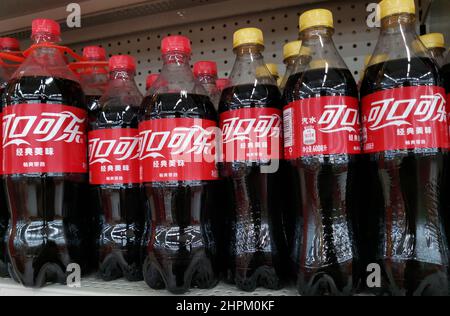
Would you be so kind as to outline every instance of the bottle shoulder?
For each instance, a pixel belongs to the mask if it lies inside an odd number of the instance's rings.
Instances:
[[[11,105],[31,103],[60,104],[85,108],[85,95],[80,83],[66,78],[55,77],[48,75],[50,76],[23,76],[11,79],[8,83],[5,90],[4,98],[6,105]]]
[[[249,84],[245,85],[237,85],[226,88],[222,93],[219,109],[219,112],[223,112],[235,109],[246,108],[277,108],[281,109],[282,106],[281,93],[279,89],[276,85],[256,84]]]
[[[141,106],[139,97],[137,96],[131,98],[125,102],[120,98],[101,98],[99,105],[99,109],[96,120],[94,123],[94,129],[119,128],[137,128]]]
[[[348,96],[358,98],[359,94],[356,82],[350,70],[346,69],[328,68],[330,69],[323,68],[319,69],[314,69],[306,70],[305,72],[292,74],[288,80],[284,92],[284,98],[287,103],[299,100],[318,97],[331,96]]]
[[[212,102],[208,96],[188,93],[189,94],[179,93],[166,93],[162,94],[156,94],[145,97],[141,109],[142,111],[141,120],[148,120],[162,118],[199,118],[217,121],[217,113]]]
[[[439,69],[434,61],[430,58],[417,57],[417,58],[394,60],[376,64],[369,67],[366,71],[361,88],[361,95],[364,96],[379,91],[387,90],[395,88],[422,86],[443,86],[443,80]]]

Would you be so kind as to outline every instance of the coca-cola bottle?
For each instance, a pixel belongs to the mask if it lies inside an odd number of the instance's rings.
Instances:
[[[11,217],[8,232],[8,252],[13,268],[14,278],[29,287],[39,287],[51,282],[66,283],[66,275],[75,272],[88,273],[89,224],[89,218],[86,213],[87,205],[87,142],[86,138],[87,116],[84,93],[78,79],[65,63],[62,52],[53,45],[60,41],[60,25],[51,20],[38,19],[33,21],[32,36],[35,46],[9,82],[4,95],[3,116],[3,156],[4,178]]]
[[[227,78],[220,78],[216,80],[216,86],[220,93],[222,93],[224,89],[228,87],[230,83],[229,79]]]
[[[355,190],[358,185],[356,178],[358,156],[361,152],[359,105],[357,85],[351,73],[339,53],[333,41],[334,28],[333,15],[329,10],[318,9],[305,12],[300,18],[300,34],[303,49],[309,50],[311,54],[311,61],[302,71],[291,75],[285,89],[286,106],[284,112],[285,158],[292,167],[292,187],[294,191],[294,209],[297,214],[294,242],[291,256],[296,265],[298,277],[298,290],[303,295],[352,295],[355,290],[355,273],[356,241],[353,236],[353,228],[352,219],[357,207]]]
[[[444,66],[446,50],[445,39],[444,35],[441,33],[431,33],[421,36],[420,39],[421,41],[428,50],[433,59],[437,62],[438,66],[440,67]]]
[[[215,106],[216,110],[218,109],[218,104],[220,100],[220,95],[221,93],[217,87],[218,74],[218,70],[216,62],[206,61],[201,61],[194,64],[194,76],[200,83],[203,86],[211,100]]]
[[[143,112],[139,126],[141,141],[141,174],[147,199],[152,211],[151,228],[151,235],[147,243],[147,257],[144,264],[144,279],[150,287],[156,289],[166,288],[173,293],[179,294],[187,291],[192,287],[206,289],[215,286],[218,281],[217,247],[213,229],[215,212],[221,212],[217,200],[218,172],[216,167],[217,113],[204,88],[196,82],[190,67],[191,46],[189,38],[181,36],[169,36],[162,41],[162,50],[164,65],[159,79],[155,84],[155,94],[145,97],[143,104]]]
[[[286,71],[284,76],[280,84],[280,91],[284,91],[286,85],[289,78],[292,74],[294,72],[297,59],[300,55],[300,51],[302,46],[302,42],[300,41],[294,41],[288,43],[283,47],[284,63],[286,66]]]
[[[266,68],[268,69],[270,74],[277,84],[279,86],[280,82],[281,83],[280,79],[280,75],[278,67],[278,65],[271,63],[267,64],[266,63]]]
[[[159,78],[159,74],[151,74],[147,77],[146,82],[146,88],[147,94],[151,95],[154,92],[153,88],[155,83],[158,79]]]
[[[225,223],[227,240],[225,240],[229,253],[227,259],[228,281],[234,283],[243,291],[253,291],[260,286],[272,289],[281,288],[284,275],[283,262],[283,233],[281,221],[281,198],[282,120],[281,113],[282,105],[281,96],[276,82],[265,65],[263,56],[264,40],[262,31],[253,27],[237,31],[234,35],[234,50],[237,57],[230,79],[230,85],[223,91],[219,109],[220,121],[223,137],[223,161],[220,167],[221,176],[227,181],[226,193],[231,200],[232,206],[226,213]]]
[[[5,193],[3,183],[0,183],[0,277],[4,277],[8,275],[7,268],[7,246],[5,242],[6,233],[9,219],[9,215]],[[3,107],[3,95],[8,81],[17,67],[15,64],[9,63],[6,61],[2,61],[0,65],[0,107]],[[0,38],[0,52],[15,54],[20,51],[20,44],[18,40],[13,38]],[[0,148],[0,163],[2,159],[2,148]],[[3,175],[2,164],[0,166],[0,175]],[[2,126],[0,126],[0,131],[2,130]]]
[[[130,56],[114,56],[109,60],[110,75],[109,82],[105,93],[99,101],[99,109],[96,121],[91,123],[91,129],[89,133],[89,170],[91,189],[94,193],[94,204],[99,206],[99,210],[101,221],[101,231],[99,237],[99,259],[100,265],[99,274],[102,279],[109,281],[124,277],[129,281],[139,281],[143,279],[142,270],[142,244],[145,221],[145,208],[140,181],[139,146],[139,136],[138,125],[141,102],[143,98],[136,85],[135,80],[136,65],[134,59]]]
[[[364,150],[368,162],[365,168],[364,201],[364,220],[361,224],[365,233],[363,242],[369,251],[366,260],[371,272],[381,269],[381,287],[369,277],[369,286],[384,294],[416,296],[445,295],[449,294],[447,242],[442,223],[443,195],[447,195],[444,185],[444,170],[448,149],[448,130],[445,95],[438,67],[416,35],[416,10],[414,0],[385,0],[380,3],[381,11],[381,34],[373,56],[386,55],[387,59],[377,63],[372,59],[366,71],[361,90]]]
[[[108,82],[108,71],[103,65],[95,65],[96,62],[106,62],[106,52],[104,48],[96,46],[88,46],[83,49],[83,56],[87,62],[92,63],[92,65],[83,69],[79,74],[81,83],[86,96],[86,100],[90,124],[95,123],[100,108],[99,101],[105,92]]]

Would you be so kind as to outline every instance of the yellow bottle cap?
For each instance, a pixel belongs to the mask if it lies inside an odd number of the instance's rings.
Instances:
[[[264,37],[263,33],[260,29],[254,28],[245,28],[239,30],[234,33],[234,37],[233,44],[234,48],[236,48],[243,45],[255,44],[264,46]]]
[[[278,66],[275,64],[266,64],[267,68],[272,76],[275,77],[279,77],[279,73]]]
[[[381,19],[397,14],[403,14],[401,13],[411,14],[415,14],[416,12],[415,0],[383,0],[380,4],[380,11]]]
[[[314,9],[316,10],[311,10],[304,13],[300,16],[300,32],[313,27],[321,27],[319,26],[334,28],[334,24],[333,15],[331,11],[324,9]]]
[[[292,57],[294,57],[300,55],[301,45],[302,47],[302,41],[292,41],[294,42],[290,42],[285,45],[283,50],[284,54],[284,60],[286,60]]]
[[[438,48],[446,48],[444,35],[440,33],[431,33],[421,36],[420,38],[423,44],[424,44],[427,49]]]

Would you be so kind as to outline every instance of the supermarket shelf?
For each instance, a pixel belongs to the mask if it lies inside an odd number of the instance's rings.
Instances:
[[[10,279],[0,279],[0,296],[170,296],[171,294],[165,290],[159,291],[152,290],[143,282],[132,283],[121,280],[110,282],[104,282],[98,279],[92,277],[83,279],[81,288],[71,288],[61,285],[51,285],[41,289],[27,289]],[[192,296],[243,296],[247,297],[258,296],[296,296],[297,294],[294,288],[289,288],[278,291],[272,291],[260,289],[252,293],[248,293],[239,291],[234,287],[221,283],[216,288],[209,290],[193,290],[186,295]]]

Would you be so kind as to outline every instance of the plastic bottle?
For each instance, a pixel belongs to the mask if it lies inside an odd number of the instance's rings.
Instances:
[[[446,48],[444,35],[441,33],[432,33],[421,36],[420,39],[425,46],[428,50],[433,58],[441,68],[444,65],[445,59],[445,54],[447,50]]]
[[[291,256],[297,267],[299,293],[303,295],[352,295],[356,290],[356,282],[357,270],[355,266],[357,257],[356,241],[353,235],[352,217],[358,210],[356,189],[359,185],[357,181],[358,156],[361,152],[361,147],[358,90],[354,78],[340,55],[333,41],[334,27],[333,15],[329,10],[318,9],[305,12],[300,18],[300,33],[303,48],[309,50],[312,58],[309,64],[298,73],[293,73],[288,80],[285,90],[285,100],[287,105],[284,110],[285,159],[290,163],[293,172],[292,185],[294,192],[294,209],[297,214],[295,236]]]
[[[161,46],[164,64],[160,77],[155,84],[153,95],[147,96],[143,103],[143,111],[139,127],[142,143],[140,156],[142,177],[147,200],[152,210],[151,236],[147,241],[146,259],[144,263],[144,279],[152,289],[167,288],[170,292],[178,294],[185,293],[191,288],[210,289],[218,283],[219,263],[217,259],[217,248],[215,220],[216,212],[221,212],[218,195],[219,179],[216,165],[217,113],[204,88],[196,81],[190,68],[191,46],[189,38],[181,36],[171,36],[164,39]]]
[[[218,71],[216,62],[206,61],[201,61],[194,64],[194,75],[201,84],[205,89],[207,91],[208,95],[215,106],[216,110],[218,109],[218,104],[220,100],[220,92],[217,87]]]
[[[60,25],[51,20],[39,19],[33,21],[32,38],[36,46],[8,83],[4,96],[3,115],[4,137],[3,141],[4,175],[3,180],[6,187],[11,217],[8,232],[8,252],[11,260],[13,277],[27,287],[39,287],[51,282],[66,283],[66,277],[75,267],[83,274],[89,273],[90,222],[87,194],[88,189],[87,162],[87,116],[85,98],[81,85],[75,75],[67,66],[59,49],[52,46],[60,41]]]
[[[140,180],[139,147],[139,134],[138,125],[140,109],[143,98],[138,89],[135,82],[136,62],[131,56],[113,56],[109,62],[110,75],[109,82],[105,93],[99,101],[99,108],[96,121],[91,122],[91,130],[89,134],[89,150],[90,182],[94,200],[90,202],[99,207],[95,213],[100,214],[101,222],[101,229],[99,233],[99,275],[103,280],[110,281],[123,277],[129,281],[139,281],[143,279],[142,268],[143,251],[142,247],[145,221],[145,205]]]
[[[419,39],[416,30],[416,9],[414,0],[385,0],[380,3],[381,13],[381,34],[373,56],[389,56],[384,61],[376,63],[375,57],[369,63],[361,89],[364,151],[367,161],[365,168],[364,199],[365,216],[360,218],[364,238],[362,242],[368,250],[366,264],[378,264],[381,268],[381,288],[373,289],[381,294],[416,296],[449,295],[448,268],[448,248],[442,220],[443,210],[443,198],[446,193],[444,185],[444,175],[448,149],[448,125],[443,83],[436,63]]]
[[[283,258],[285,251],[283,247],[283,231],[281,221],[281,194],[282,136],[281,97],[277,84],[266,67],[263,56],[264,40],[262,31],[253,27],[237,31],[234,35],[234,51],[237,58],[230,77],[230,84],[223,92],[219,108],[221,129],[223,134],[223,161],[220,168],[221,175],[227,182],[227,194],[230,194],[232,205],[227,214],[226,225],[228,239],[226,242],[229,253],[227,259],[228,281],[237,284],[238,288],[247,291],[253,291],[260,286],[272,289],[282,288],[285,271],[283,267]]]
[[[94,64],[90,67],[86,67],[79,75],[82,86],[86,96],[86,100],[90,122],[91,123],[96,121],[99,110],[100,110],[99,101],[105,92],[108,84],[108,70],[103,66]],[[96,46],[88,46],[83,49],[83,56],[87,61],[92,63],[101,62],[106,62],[106,52],[104,48]]]

